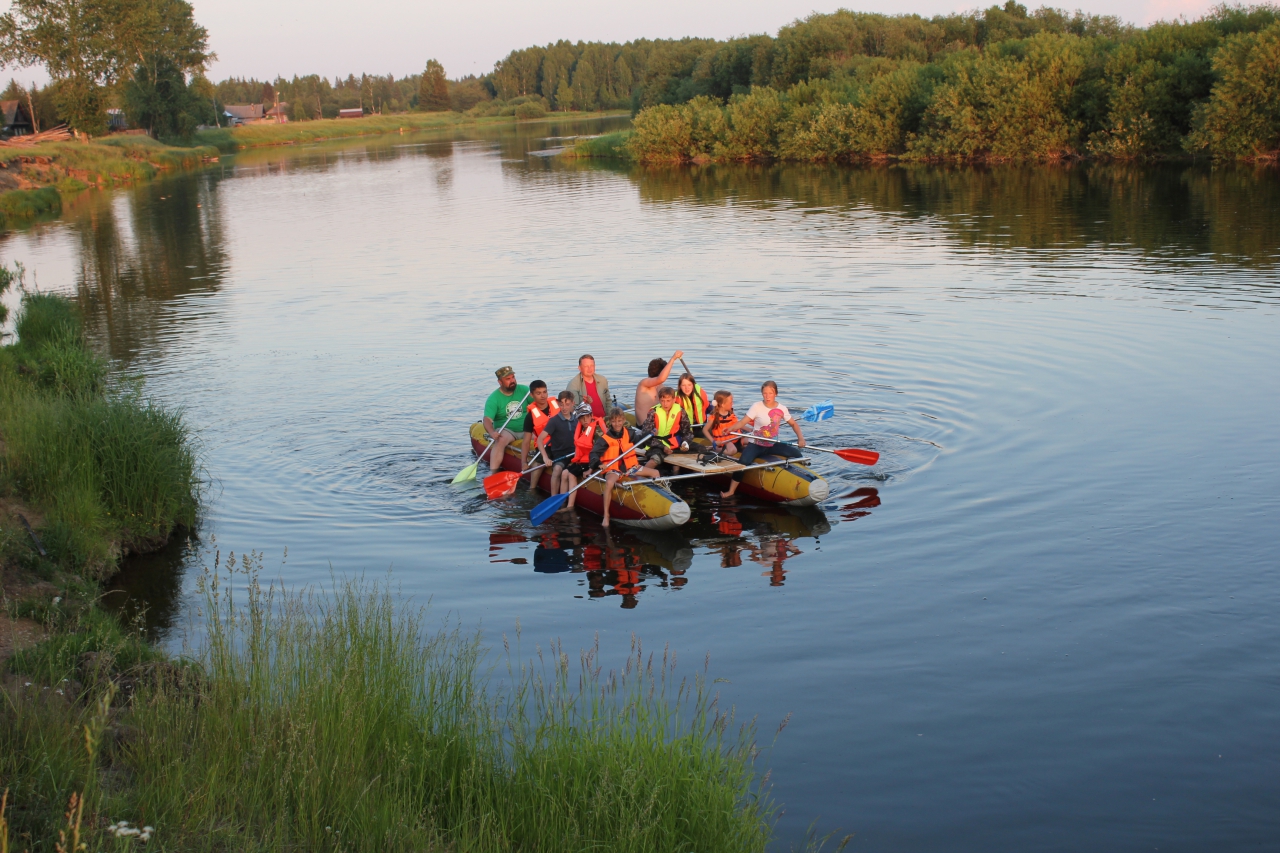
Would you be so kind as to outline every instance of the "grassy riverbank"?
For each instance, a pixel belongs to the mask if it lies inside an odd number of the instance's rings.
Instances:
[[[200,498],[198,459],[180,413],[154,405],[115,380],[86,344],[75,306],[57,295],[24,294],[15,344],[0,348],[0,787],[0,850],[121,850],[142,839],[165,850],[572,851],[764,851],[774,814],[753,770],[753,732],[719,710],[705,674],[677,682],[674,655],[646,653],[636,644],[620,672],[604,672],[594,649],[572,660],[562,647],[521,649],[518,632],[496,669],[476,637],[426,626],[424,616],[373,583],[339,584],[326,594],[262,588],[260,556],[219,558],[199,579],[203,640],[179,659],[167,655],[99,606],[100,581],[114,571],[122,553],[159,546],[178,528],[195,524]]]
[[[62,197],[93,187],[104,188],[149,180],[161,172],[196,167],[219,154],[212,146],[180,147],[165,144],[144,136],[131,135],[101,138],[86,142],[69,141],[47,143],[21,148],[0,148],[0,228],[8,227],[12,222],[44,214],[55,214],[61,211]]]
[[[518,121],[522,124],[594,118],[616,115],[627,115],[626,111],[600,112],[566,112],[527,119],[512,115],[472,115],[453,112],[411,113],[384,116],[372,115],[357,119],[328,119],[280,124],[264,124],[248,125],[232,129],[225,128],[197,132],[195,142],[227,152],[263,146],[284,145],[361,136],[444,129],[462,126],[503,125]]]

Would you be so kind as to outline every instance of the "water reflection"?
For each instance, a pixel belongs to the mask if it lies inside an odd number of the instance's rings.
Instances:
[[[181,336],[185,328],[208,319],[166,309],[168,305],[192,296],[217,293],[230,266],[216,173],[183,176],[142,186],[125,195],[88,200],[67,222],[78,248],[75,289],[85,313],[89,335],[115,359],[126,364],[144,354],[153,359],[166,349],[164,342]]]
[[[769,586],[780,587],[787,582],[790,560],[820,546],[820,538],[833,529],[825,511],[817,507],[795,508],[725,503],[686,492],[685,499],[694,509],[693,519],[677,530],[660,532],[602,528],[593,516],[577,514],[553,519],[550,529],[530,530],[506,518],[488,533],[488,562],[532,567],[533,573],[579,575],[574,597],[584,599],[618,598],[622,609],[638,606],[641,594],[650,589],[681,589],[697,577],[695,563],[699,554],[714,558],[706,567],[716,564],[721,568],[749,568],[757,565]],[[858,488],[839,504],[842,520],[852,520],[865,516],[881,503],[876,488]],[[802,548],[797,542],[811,538],[813,545]]]
[[[1155,259],[1200,264],[1208,260],[1249,268],[1274,268],[1280,261],[1280,172],[1270,167],[1187,165],[1062,164],[1057,166],[965,168],[922,166],[875,166],[859,168],[796,164],[665,167],[626,167],[599,162],[533,158],[524,175],[607,170],[627,177],[645,202],[656,204],[730,205],[793,209],[812,214],[888,214],[898,227],[921,226],[935,228],[957,246],[1041,251],[1136,250]],[[836,238],[850,237],[849,229],[826,223]],[[1221,281],[1198,281],[1196,288],[1214,289],[1228,285]],[[1253,281],[1274,298],[1275,280]]]

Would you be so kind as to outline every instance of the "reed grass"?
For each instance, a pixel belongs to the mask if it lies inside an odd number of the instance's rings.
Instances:
[[[406,608],[384,586],[358,581],[339,583],[330,595],[286,594],[258,583],[259,561],[253,556],[202,578],[207,641],[197,654],[202,686],[159,684],[134,700],[133,722],[142,733],[126,752],[137,818],[155,825],[176,849],[289,849],[509,851],[762,851],[770,835],[772,808],[756,787],[750,727],[734,728],[732,715],[720,714],[705,675],[677,682],[673,656],[645,655],[637,642],[623,671],[603,674],[594,648],[573,662],[560,646],[538,651],[541,664],[518,664],[508,649],[506,679],[488,680],[480,641],[454,630],[426,631],[423,612]]]
[[[181,411],[156,405],[131,386],[110,387],[107,366],[85,343],[78,315],[69,301],[53,294],[25,294],[16,324],[18,343],[0,350],[0,483],[41,508],[46,519],[45,542],[79,568],[101,575],[110,571],[121,554],[162,545],[176,526],[194,526],[200,498],[199,465],[194,445]]]
[[[58,214],[61,210],[61,197],[57,189],[49,186],[30,190],[14,190],[0,194],[0,226],[12,219],[25,219],[47,214]]]
[[[632,158],[627,145],[634,131],[626,130],[607,134],[580,139],[572,146],[563,151],[560,156],[568,159],[585,158],[593,158],[627,160]]]

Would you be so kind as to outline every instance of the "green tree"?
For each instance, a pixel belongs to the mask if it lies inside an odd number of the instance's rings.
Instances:
[[[1196,128],[1187,145],[1194,150],[1207,148],[1215,157],[1232,156],[1245,159],[1274,159],[1280,155],[1280,21],[1254,33],[1241,33],[1227,37],[1213,58],[1213,69],[1220,76],[1207,103],[1201,107],[1196,117]]]
[[[42,65],[57,84],[57,108],[75,130],[92,134],[105,133],[106,125],[104,87],[117,78],[120,53],[115,37],[116,5],[112,0],[14,0],[8,13],[0,17],[0,62],[21,66]]]
[[[447,80],[443,66],[436,59],[430,59],[421,78],[418,97],[419,108],[426,111],[448,111],[451,107]]]
[[[160,86],[159,74],[170,75],[175,67],[183,76],[200,71],[213,56],[207,49],[207,32],[195,23],[190,4],[182,0],[14,0],[8,13],[0,17],[0,62],[22,66],[43,65],[57,86],[55,99],[60,114],[78,131],[95,135],[106,132],[106,88],[137,74],[143,87],[153,91]]]
[[[125,113],[134,125],[147,129],[150,135],[157,137],[190,136],[199,122],[197,116],[204,112],[198,99],[189,89],[184,74],[175,64],[162,57],[150,61],[145,67],[140,66],[123,88]]]

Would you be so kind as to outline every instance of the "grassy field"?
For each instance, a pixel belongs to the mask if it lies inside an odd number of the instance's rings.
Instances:
[[[755,766],[754,732],[719,707],[706,671],[678,679],[675,655],[634,646],[619,670],[605,671],[595,648],[573,656],[558,646],[523,648],[518,631],[499,656],[453,626],[437,627],[382,585],[355,580],[324,591],[289,592],[260,585],[260,555],[216,557],[197,582],[204,639],[180,657],[169,657],[100,606],[101,583],[127,551],[156,547],[178,528],[195,524],[201,497],[199,461],[180,412],[158,407],[118,380],[86,344],[75,306],[60,296],[24,292],[13,345],[0,347],[0,802],[0,850],[160,850],[509,851],[764,851],[775,813]],[[6,270],[0,290],[16,278]]]

